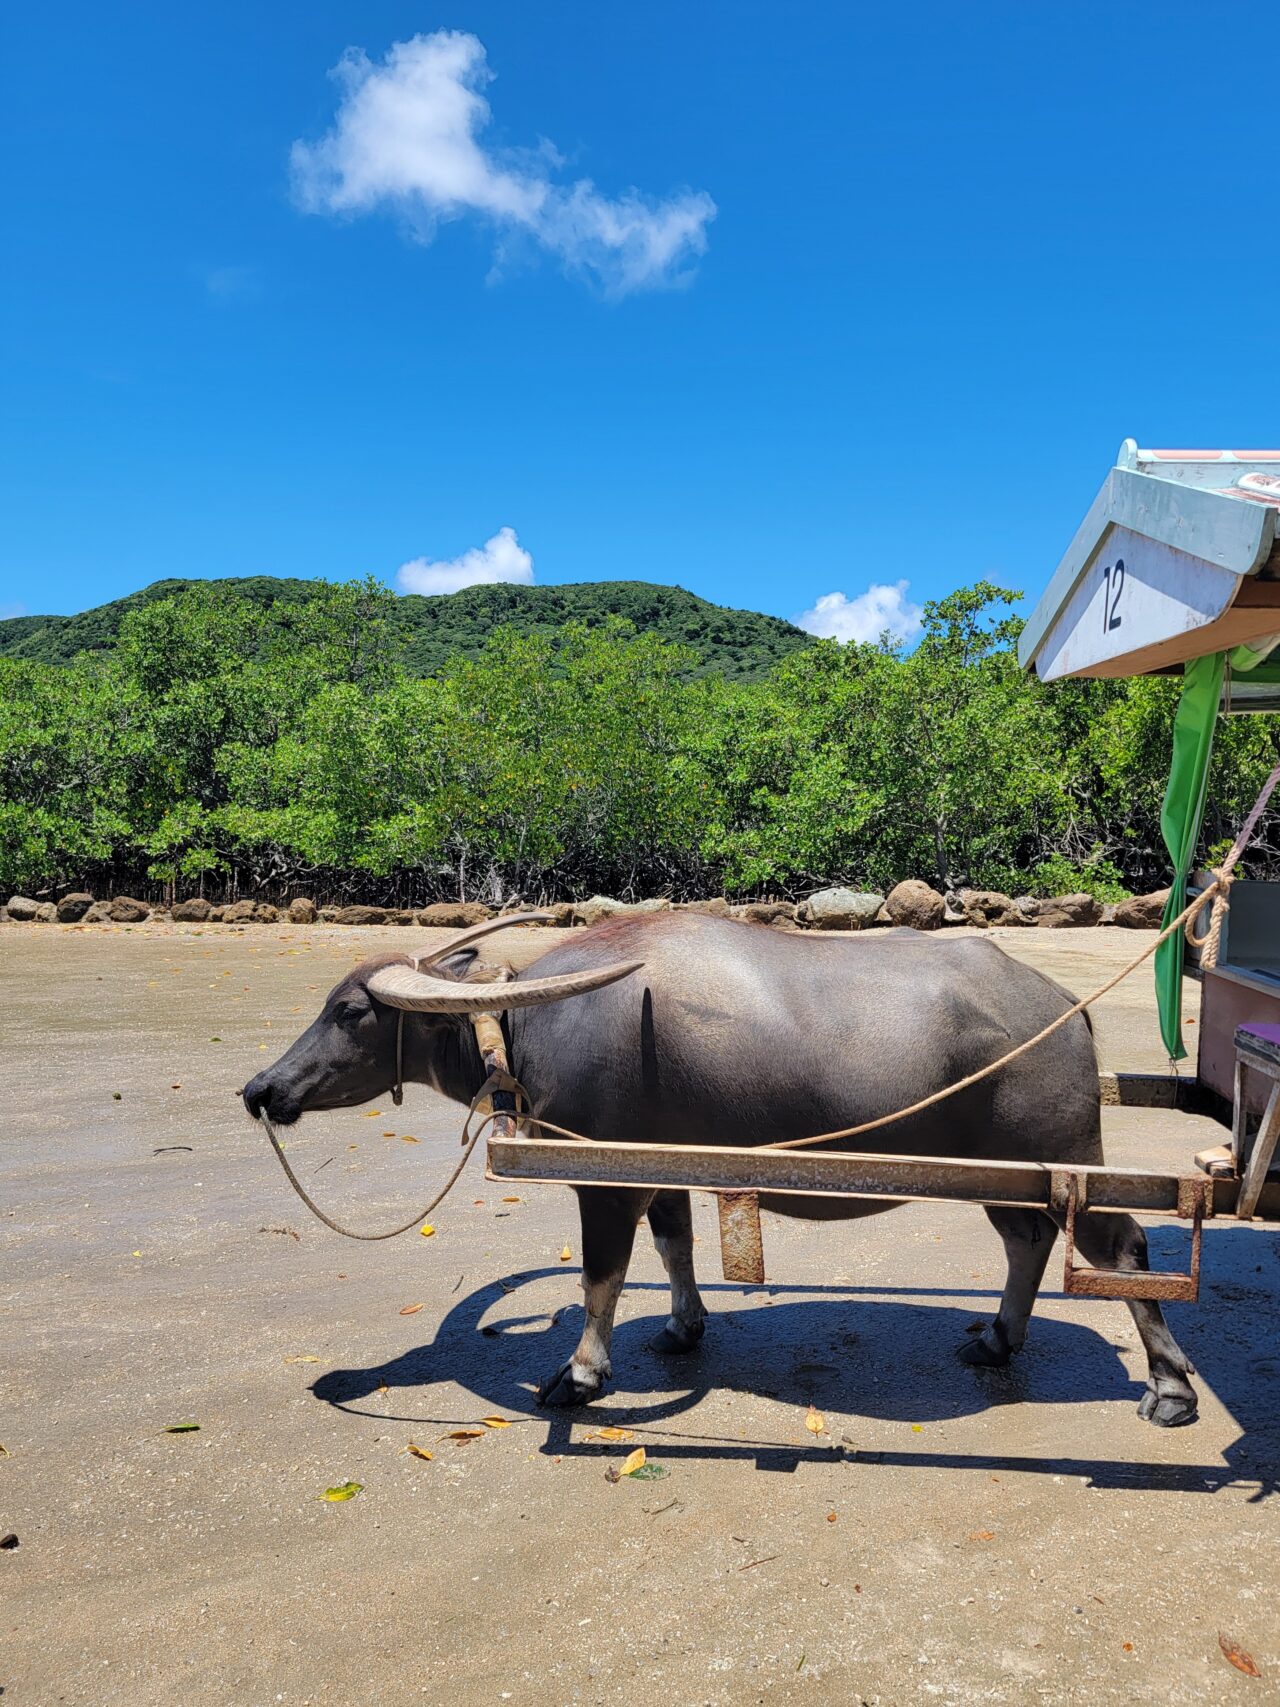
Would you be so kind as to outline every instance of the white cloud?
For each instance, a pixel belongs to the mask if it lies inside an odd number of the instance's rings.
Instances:
[[[909,582],[904,579],[892,585],[875,583],[852,599],[837,590],[820,596],[812,607],[794,618],[796,625],[807,632],[843,642],[875,642],[886,631],[895,641],[907,641],[914,637],[921,625],[922,609],[906,598]]]
[[[474,214],[495,227],[501,255],[512,238],[524,238],[557,256],[569,271],[591,277],[610,295],[680,283],[706,246],[706,226],[717,210],[706,193],[686,191],[659,200],[632,188],[617,197],[604,196],[588,178],[566,185],[551,180],[562,160],[549,143],[529,152],[486,147],[478,138],[490,120],[490,108],[480,91],[491,79],[484,47],[473,34],[443,31],[396,43],[381,63],[372,62],[361,49],[349,49],[333,72],[343,91],[333,126],[318,143],[294,142],[291,157],[296,195],[307,210],[352,215],[386,207],[400,214],[417,240],[430,242],[440,221]]]
[[[533,584],[534,574],[532,555],[520,546],[514,529],[504,526],[481,547],[471,548],[452,560],[432,561],[423,557],[404,563],[397,572],[397,583],[407,592],[431,595],[452,593],[475,584],[502,582]]]

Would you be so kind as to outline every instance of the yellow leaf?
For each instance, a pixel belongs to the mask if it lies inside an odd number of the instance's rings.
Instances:
[[[421,1141],[415,1136],[401,1134],[401,1141],[413,1144],[419,1143]]]
[[[399,1312],[402,1316],[409,1316],[417,1313],[423,1309],[424,1305],[421,1303],[414,1303],[401,1308]]]
[[[500,1200],[504,1203],[519,1203],[522,1199],[518,1196],[505,1196]]]
[[[632,1431],[625,1428],[613,1426],[606,1426],[585,1437],[589,1439],[594,1438],[611,1441],[623,1441],[632,1437]]]
[[[646,1449],[642,1446],[633,1450],[622,1463],[618,1471],[619,1477],[632,1475],[646,1464]]]
[[[814,1435],[823,1433],[826,1427],[824,1417],[810,1403],[804,1422],[806,1429]]]
[[[467,1442],[482,1437],[483,1429],[479,1430],[458,1430],[450,1431],[438,1438]]]
[[[283,1360],[285,1364],[310,1363],[318,1363],[322,1360],[317,1356],[312,1354],[297,1354],[285,1356]]]
[[[393,1131],[385,1131],[381,1134],[385,1138],[393,1138],[398,1135]]]
[[[923,1433],[922,1425],[918,1424],[911,1424],[911,1431],[917,1433]]]
[[[483,1417],[481,1420],[485,1426],[491,1429],[500,1429],[512,1426],[510,1420],[496,1415]]]
[[[982,1530],[970,1533],[969,1540],[977,1542],[985,1542],[994,1539],[994,1532],[987,1530]]]
[[[368,1118],[377,1118],[381,1113],[381,1111],[376,1109],[371,1111],[365,1111],[363,1117]]]
[[[562,1248],[560,1255],[561,1262],[569,1262],[572,1258],[571,1248],[567,1245]]]
[[[411,1441],[405,1449],[407,1452],[424,1461],[432,1461],[434,1456],[432,1452],[422,1448]]]
[[[363,1485],[353,1481],[348,1482],[326,1489],[323,1496],[326,1501],[335,1502],[350,1500],[358,1495],[363,1489]]]
[[[420,1236],[427,1237],[433,1236],[436,1230],[432,1224],[428,1223],[424,1223],[420,1230]]]

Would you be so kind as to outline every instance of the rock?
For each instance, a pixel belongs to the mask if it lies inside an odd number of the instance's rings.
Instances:
[[[737,911],[739,916],[747,922],[769,925],[793,923],[795,916],[795,907],[793,903],[782,901],[748,903]]]
[[[136,923],[146,920],[151,910],[148,904],[127,896],[113,897],[110,903],[110,918],[114,923]]]
[[[1023,895],[1014,898],[1013,907],[1020,916],[1022,922],[1029,926],[1037,923],[1043,904],[1042,899],[1028,895]]]
[[[305,897],[295,897],[288,903],[287,916],[290,923],[302,925],[311,924],[317,921],[317,909],[313,900]]]
[[[1135,929],[1154,929],[1159,927],[1169,894],[1168,888],[1144,895],[1129,897],[1115,907],[1114,923],[1117,927]]]
[[[213,909],[210,902],[205,897],[193,897],[174,904],[172,916],[175,922],[208,922]]]
[[[93,898],[88,892],[73,892],[63,896],[57,904],[56,910],[58,921],[64,923],[72,923],[81,922],[93,904]]]
[[[226,905],[222,910],[222,922],[230,924],[244,924],[254,922],[257,911],[257,903],[248,899],[243,899]]]
[[[158,920],[169,921],[172,916],[171,909],[167,906],[162,904],[156,906],[151,910],[150,917],[153,921]]]
[[[1096,926],[1102,918],[1102,905],[1092,896],[1081,892],[1057,897],[1042,903],[1034,922],[1038,927],[1051,929]]]
[[[722,897],[717,897],[682,904],[682,910],[717,917],[732,917],[732,911],[727,901]]]
[[[615,914],[626,910],[625,904],[611,897],[596,895],[585,901],[577,904],[577,915],[585,925],[592,926]]]
[[[278,922],[280,918],[280,911],[273,904],[262,902],[255,903],[253,916],[254,922],[271,924]]]
[[[325,906],[318,909],[317,918],[319,922],[327,923],[331,923],[335,922],[341,909],[334,906]]]
[[[856,930],[871,927],[885,901],[885,896],[870,892],[857,892],[839,885],[813,894],[796,909],[796,920],[811,929],[836,930]]]
[[[38,904],[35,916],[35,922],[45,923],[57,922],[57,908],[55,903],[50,901]]]
[[[890,923],[928,931],[942,927],[946,910],[945,898],[929,885],[921,880],[904,880],[896,885],[889,893],[884,902],[884,911]]]
[[[110,922],[110,902],[100,900],[94,902],[85,914],[81,922],[87,924]]]
[[[19,922],[35,922],[40,903],[31,898],[19,895],[13,895],[7,903],[7,911],[10,919]]]
[[[414,926],[417,921],[416,911],[411,908],[387,909],[385,920],[386,924],[396,926]]]
[[[959,899],[966,923],[981,928],[996,926],[1021,926],[1027,923],[1026,919],[1021,915],[1010,897],[1000,892],[970,889],[960,890]]]
[[[339,909],[336,920],[340,925],[361,926],[379,925],[386,921],[386,909],[377,906],[353,905]]]
[[[491,909],[483,903],[473,902],[438,902],[420,909],[416,915],[419,925],[436,928],[463,929],[483,922],[493,915]]]
[[[671,902],[665,898],[656,897],[645,899],[625,906],[621,909],[627,913],[644,914],[649,914],[671,910]]]
[[[215,923],[219,923],[224,922],[226,909],[224,905],[213,906],[208,916],[208,922]]]
[[[968,922],[965,914],[960,892],[953,890],[947,890],[944,896],[945,907],[943,925],[960,925]]]
[[[562,902],[553,904],[544,910],[549,912],[552,916],[552,922],[555,927],[562,928],[569,928],[581,922],[577,914],[577,909],[575,904],[571,902]]]
[[[1116,922],[1117,904],[1107,902],[1103,907],[1100,923],[1103,926],[1114,926]]]

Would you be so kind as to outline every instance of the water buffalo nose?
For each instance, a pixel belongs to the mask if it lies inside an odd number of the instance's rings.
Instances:
[[[243,1090],[243,1102],[250,1116],[257,1120],[261,1114],[270,1112],[271,1086],[265,1074],[261,1074],[254,1078]]]

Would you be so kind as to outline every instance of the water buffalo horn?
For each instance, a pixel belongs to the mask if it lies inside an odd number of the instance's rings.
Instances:
[[[427,967],[455,952],[461,947],[510,926],[552,922],[555,915],[545,912],[524,913],[503,915],[468,928],[456,934],[441,946],[418,956],[419,967]]]
[[[443,1013],[469,1013],[510,1009],[558,1000],[595,990],[629,975],[644,963],[623,962],[596,969],[519,982],[470,983],[435,977],[404,964],[385,966],[368,977],[368,993],[387,1005],[404,1010]]]

